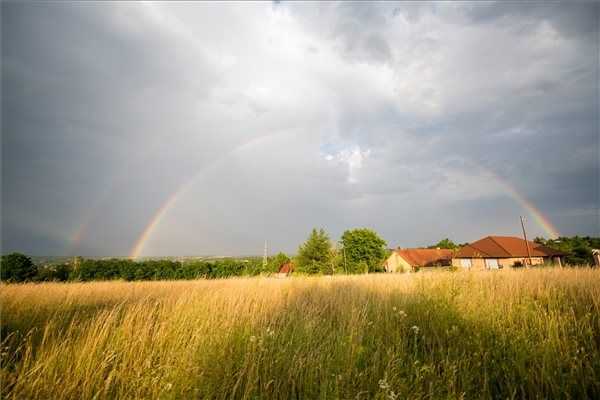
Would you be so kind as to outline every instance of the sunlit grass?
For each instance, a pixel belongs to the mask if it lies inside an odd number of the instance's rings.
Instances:
[[[245,278],[213,281],[58,283],[1,286],[2,326],[2,357],[1,380],[3,398],[358,398],[600,398],[600,271],[587,269],[546,269],[540,270],[353,276],[285,279]]]

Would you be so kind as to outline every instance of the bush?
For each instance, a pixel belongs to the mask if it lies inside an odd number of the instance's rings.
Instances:
[[[0,267],[0,280],[8,282],[21,282],[31,280],[34,278],[37,273],[37,267],[30,258],[23,254],[19,253],[12,253],[7,255],[2,256]]]
[[[68,280],[71,272],[71,267],[67,264],[58,264],[56,265],[52,265],[46,266],[39,268],[37,274],[35,278],[36,281],[54,281],[63,282]]]

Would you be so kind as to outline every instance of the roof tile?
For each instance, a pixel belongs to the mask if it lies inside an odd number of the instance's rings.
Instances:
[[[471,258],[478,257],[508,258],[513,257],[528,257],[528,252],[525,240],[517,237],[501,236],[488,236],[461,248],[455,255],[457,257]],[[549,256],[564,255],[560,252],[531,241],[527,241],[529,244],[529,250],[532,257],[545,257]]]

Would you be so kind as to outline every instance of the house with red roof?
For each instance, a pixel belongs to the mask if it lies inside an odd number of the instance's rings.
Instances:
[[[386,272],[409,272],[421,267],[447,266],[451,265],[453,251],[448,249],[434,249],[412,248],[394,250],[385,262],[384,265]]]
[[[561,259],[565,254],[561,252],[547,247],[531,241],[526,241],[518,237],[502,236],[488,236],[462,247],[452,256],[452,265],[457,267],[481,269],[497,269],[505,267],[532,265],[537,265],[547,263],[562,265]]]
[[[292,261],[291,260],[282,264],[279,269],[277,275],[277,277],[281,277],[281,278],[289,276],[293,273],[294,269],[294,265]]]

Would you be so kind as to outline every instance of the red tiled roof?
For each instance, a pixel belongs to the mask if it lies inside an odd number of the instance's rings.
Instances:
[[[294,268],[293,263],[290,261],[288,261],[280,266],[279,271],[279,273],[284,273],[288,274],[292,272],[293,272]]]
[[[445,264],[449,264],[453,254],[453,250],[443,249],[402,249],[396,250],[396,254],[403,258],[406,262],[412,266],[432,266],[438,264],[444,265]]]
[[[469,244],[461,248],[455,255],[455,257],[464,258],[488,257],[493,258],[528,257],[527,246],[525,240],[517,237],[501,236],[489,236]],[[528,241],[529,245],[529,249],[532,257],[544,257],[562,255],[564,253],[546,247],[534,242]]]

